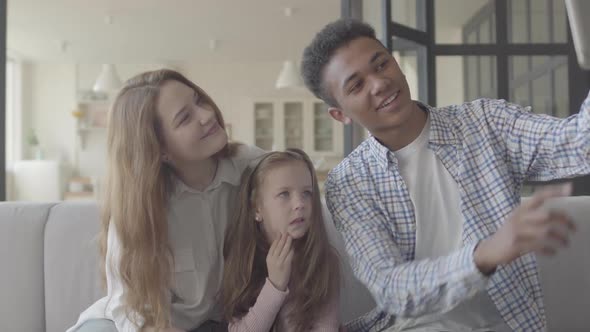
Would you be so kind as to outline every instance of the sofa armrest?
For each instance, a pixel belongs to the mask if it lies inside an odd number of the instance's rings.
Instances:
[[[2,299],[0,306],[0,331],[44,331],[45,327],[43,254],[44,238],[44,230],[48,214],[54,204],[15,202],[1,202],[0,207],[0,262],[2,262],[2,273],[0,273],[0,284]]]

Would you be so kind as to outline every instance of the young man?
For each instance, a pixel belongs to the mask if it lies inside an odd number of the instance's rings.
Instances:
[[[538,193],[520,206],[520,190],[524,180],[542,181],[590,174],[590,97],[586,99],[579,114],[563,119],[533,114],[529,110],[502,100],[481,99],[455,106],[434,108],[412,100],[405,77],[391,54],[375,37],[374,30],[368,25],[352,20],[338,20],[321,30],[304,52],[302,70],[307,87],[317,96],[329,104],[331,117],[345,124],[358,123],[371,132],[371,137],[364,141],[331,172],[325,184],[327,204],[336,224],[344,238],[355,274],[370,290],[382,313],[352,325],[350,329],[378,331],[389,328],[406,331],[540,331],[546,328],[541,288],[534,254],[552,254],[567,244],[573,225],[564,212],[543,210],[544,199],[565,194],[555,189]]]

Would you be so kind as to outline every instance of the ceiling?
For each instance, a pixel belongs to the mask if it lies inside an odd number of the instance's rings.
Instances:
[[[435,2],[435,15],[437,28],[455,27],[459,28],[464,24],[484,6],[491,1],[489,0],[446,0]]]
[[[340,0],[97,0],[8,0],[7,47],[12,54],[37,62],[120,63],[169,63],[185,61],[202,61],[208,63],[283,61],[287,58],[299,58],[304,47],[325,24],[338,18],[340,14]],[[284,12],[287,7],[292,8],[292,15],[288,18]]]
[[[200,61],[207,63],[240,63],[282,61],[288,58],[298,59],[304,47],[325,24],[340,17],[340,0],[50,0],[8,0],[7,47],[12,54],[37,62],[84,63],[154,63],[171,64],[175,62]],[[436,6],[437,28],[458,27],[489,0],[445,0]],[[368,5],[380,8],[380,0],[365,0]],[[285,16],[285,8],[292,8],[291,17]],[[407,5],[414,5],[413,0],[406,0]]]

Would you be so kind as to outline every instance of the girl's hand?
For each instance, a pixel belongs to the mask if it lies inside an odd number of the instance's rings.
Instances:
[[[274,287],[281,291],[286,291],[290,276],[291,270],[291,265],[294,254],[292,246],[292,239],[289,234],[285,235],[281,233],[279,237],[273,241],[266,259],[268,273],[268,277]]]

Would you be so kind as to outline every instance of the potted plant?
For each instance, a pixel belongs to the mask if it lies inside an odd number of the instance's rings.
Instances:
[[[34,130],[32,129],[31,128],[26,138],[26,140],[33,152],[34,159],[40,160],[43,159],[42,153],[37,136]]]

